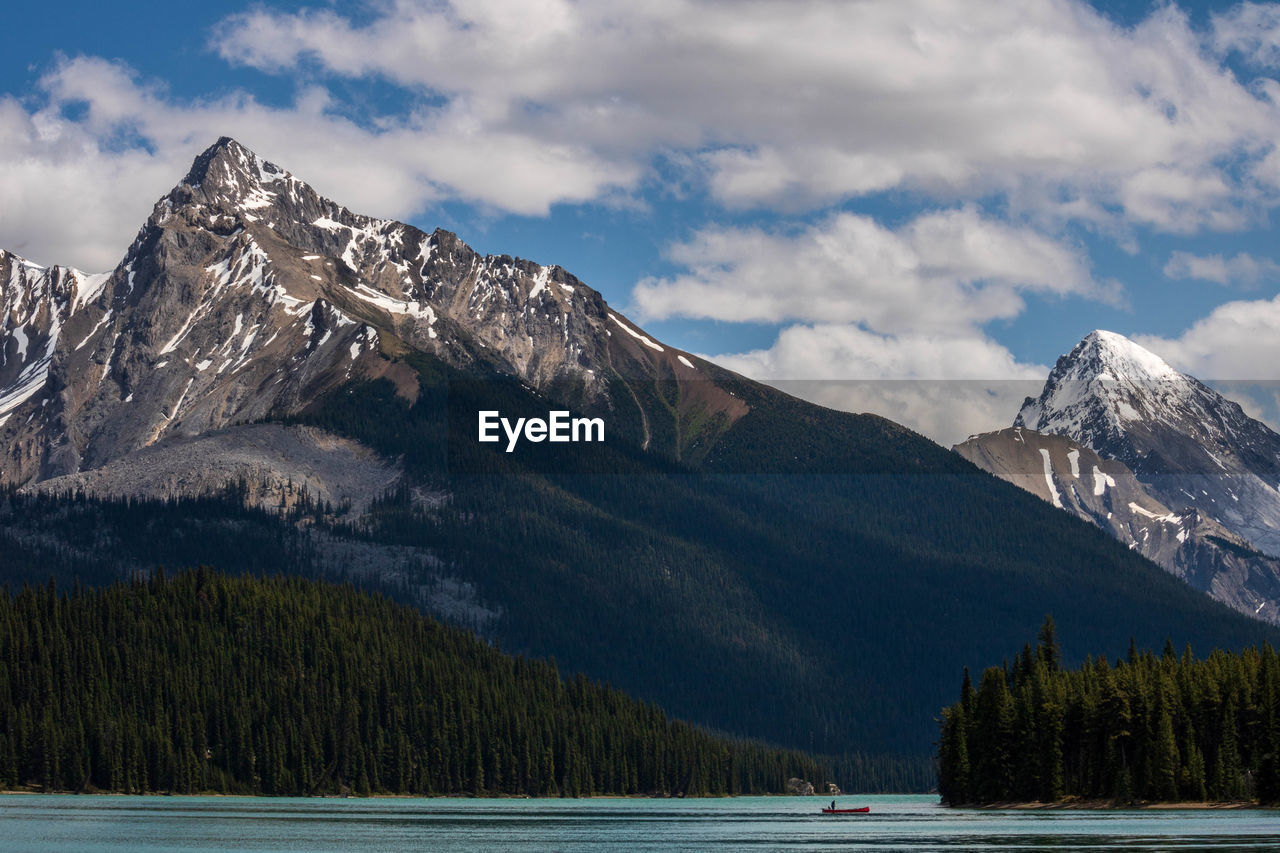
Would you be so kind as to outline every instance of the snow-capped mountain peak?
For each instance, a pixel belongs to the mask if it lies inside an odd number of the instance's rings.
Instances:
[[[1187,378],[1167,364],[1163,359],[1120,334],[1103,330],[1095,330],[1085,337],[1076,349],[1078,361],[1089,355],[1104,369],[1096,376],[1100,380],[1157,381],[1183,379]]]
[[[1178,372],[1157,356],[1120,335],[1096,330],[1058,360],[1039,397],[1026,399],[1013,425],[1068,437],[1128,466],[1157,499],[1176,511],[1195,507],[1268,553],[1280,556],[1280,435],[1244,413],[1241,407],[1190,375]]]
[[[1190,376],[1178,372],[1158,356],[1117,333],[1095,329],[1057,362],[1039,398],[1027,398],[1013,424],[1049,433],[1068,435],[1093,447],[1113,440],[1132,426],[1157,422],[1191,424],[1214,418],[1214,411],[1240,408]]]

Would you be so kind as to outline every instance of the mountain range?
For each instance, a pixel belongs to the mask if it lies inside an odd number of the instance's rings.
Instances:
[[[566,271],[504,256],[480,256],[447,231],[426,234],[406,224],[356,215],[225,137],[198,158],[185,178],[155,206],[120,265],[109,275],[89,275],[58,267],[42,269],[11,254],[0,254],[7,336],[1,378],[0,426],[11,451],[0,470],[3,480],[20,483],[95,469],[170,436],[193,436],[274,413],[293,412],[353,377],[387,377],[413,398],[413,375],[393,358],[408,348],[462,369],[478,368],[516,377],[539,392],[554,388],[592,409],[602,409],[677,459],[705,431],[733,422],[746,407],[707,381],[685,394],[687,384],[706,377],[689,354],[655,343]],[[652,413],[629,388],[619,393],[609,384],[620,376],[670,380],[679,401]]]
[[[188,174],[160,201],[113,272],[97,276],[0,255],[5,286],[0,324],[0,478],[10,486],[0,503],[0,537],[6,581],[102,582],[159,566],[209,565],[229,572],[281,572],[347,579],[415,604],[514,652],[555,660],[705,726],[819,753],[904,753],[928,764],[936,711],[950,698],[960,668],[987,666],[1054,614],[1069,659],[1173,638],[1205,650],[1280,639],[1275,629],[1212,601],[1093,526],[1028,495],[902,426],[878,417],[837,412],[801,401],[659,341],[562,268],[473,251],[455,235],[354,214],[228,138],[198,156]],[[478,411],[544,418],[553,407],[604,420],[607,440],[592,446],[524,442],[513,452],[475,440]]]

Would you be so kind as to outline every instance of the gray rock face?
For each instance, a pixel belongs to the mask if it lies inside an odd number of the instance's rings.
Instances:
[[[1179,373],[1153,354],[1115,333],[1095,331],[1057,362],[1039,398],[1027,398],[1013,425],[1069,437],[1106,458],[1122,461],[1155,499],[1179,512],[1195,509],[1269,555],[1280,555],[1280,436],[1195,378]]]
[[[48,494],[81,492],[104,497],[161,499],[221,494],[230,483],[243,487],[246,504],[269,510],[291,508],[305,496],[315,503],[327,503],[340,512],[359,516],[400,481],[401,469],[357,443],[310,427],[255,424],[224,428],[195,437],[176,436],[117,459],[95,469],[45,480],[26,488]]]
[[[0,433],[10,440],[0,470],[17,472],[17,479],[28,477],[39,469],[45,450],[41,437],[50,420],[49,399],[46,393],[54,360],[66,347],[64,328],[68,321],[86,313],[89,303],[96,299],[107,279],[105,275],[90,276],[73,269],[58,267],[42,268],[6,251],[0,250],[0,351]]]
[[[815,792],[813,784],[805,780],[795,777],[787,779],[786,789],[788,794],[796,796],[813,796]]]
[[[1240,612],[1280,625],[1280,561],[1267,556],[1194,506],[1175,511],[1152,495],[1122,461],[1105,458],[1075,439],[1016,427],[970,437],[952,449],[974,464],[1103,529],[1176,576]]]
[[[199,435],[228,426],[299,411],[319,395],[354,378],[384,375],[396,369],[388,357],[411,349],[429,353],[459,367],[483,363],[539,389],[567,380],[602,408],[637,403],[609,399],[614,378],[689,381],[704,378],[690,357],[655,341],[607,306],[601,295],[561,269],[503,256],[480,256],[447,231],[428,233],[398,222],[358,215],[321,196],[300,180],[225,137],[197,158],[187,176],[159,202],[115,271],[97,277],[59,268],[39,269],[10,254],[0,254],[5,286],[0,343],[0,438],[10,450],[0,466],[0,482],[26,483],[95,469],[168,438]],[[698,405],[740,417],[742,405],[725,393],[702,393]]]

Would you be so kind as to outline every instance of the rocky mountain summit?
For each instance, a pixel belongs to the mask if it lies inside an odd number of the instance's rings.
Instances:
[[[482,256],[442,229],[429,234],[404,224],[355,214],[226,137],[198,156],[186,177],[158,203],[114,272],[96,276],[58,267],[43,269],[9,253],[0,253],[0,280],[5,281],[0,326],[0,434],[8,451],[0,467],[0,482],[21,484],[92,470],[171,437],[190,437],[236,424],[297,413],[322,394],[354,378],[388,377],[412,398],[417,384],[396,357],[415,350],[461,368],[482,366],[538,389],[568,388],[581,404],[638,416],[647,445],[650,413],[628,382],[699,383],[715,368],[654,340],[606,304],[600,294],[560,268],[504,256]],[[731,394],[712,388],[681,396],[684,405],[730,422],[746,410]]]
[[[1196,506],[1173,510],[1154,497],[1122,461],[1105,458],[1073,438],[1014,427],[971,437],[954,448],[957,453],[987,471],[1099,527],[1181,579],[1240,612],[1280,625],[1280,561],[1266,556]]]
[[[1056,363],[1039,397],[1026,399],[1013,425],[1068,437],[1108,459],[1122,461],[1155,499],[1179,512],[1195,509],[1272,557],[1280,554],[1280,435],[1195,378],[1176,371],[1157,356],[1118,334],[1095,330]]]

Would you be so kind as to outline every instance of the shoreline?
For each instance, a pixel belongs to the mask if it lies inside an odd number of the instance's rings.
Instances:
[[[701,796],[683,796],[664,794],[596,794],[577,797],[543,796],[516,794],[479,795],[464,793],[422,794],[394,793],[373,793],[365,795],[322,794],[306,795],[272,795],[247,793],[201,792],[183,793],[156,791],[129,793],[114,791],[44,791],[27,788],[9,789],[0,788],[0,795],[87,797],[153,797],[158,798],[205,797],[250,798],[267,800],[282,799],[352,799],[468,799],[480,801],[493,800],[544,799],[587,800],[708,800],[762,797],[793,799],[801,801],[822,798],[782,793],[750,794],[724,794]],[[900,792],[887,794],[840,794],[841,798],[871,796],[936,796],[935,792]]]
[[[1147,810],[1151,811],[1172,810],[1275,810],[1277,806],[1263,805],[1255,801],[1229,801],[1223,802],[1195,801],[1118,803],[1112,800],[1098,799],[1072,799],[1056,802],[1005,802],[968,806],[959,806],[955,808],[968,808],[986,811],[1008,810],[1015,811],[1094,810],[1114,811],[1129,810]]]

